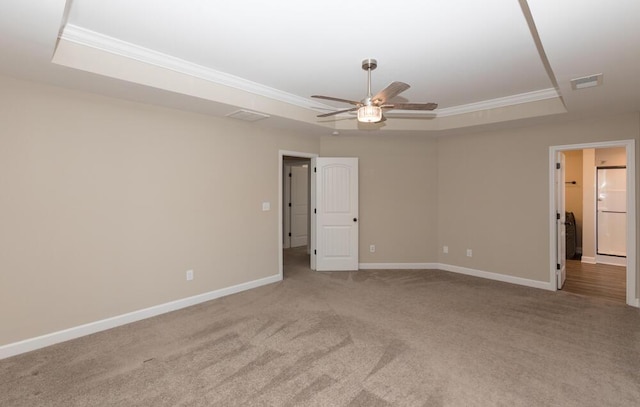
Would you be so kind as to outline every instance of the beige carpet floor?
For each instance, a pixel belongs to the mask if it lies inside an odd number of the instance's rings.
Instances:
[[[301,250],[287,250],[285,281],[0,361],[0,406],[496,406],[640,406],[640,310],[565,292],[554,293],[434,270],[372,271],[312,273],[306,268],[307,256]]]

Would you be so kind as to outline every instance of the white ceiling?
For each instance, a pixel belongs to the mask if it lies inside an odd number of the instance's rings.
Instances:
[[[326,0],[321,2],[237,0],[222,3],[203,0],[110,0],[4,0],[0,5],[0,72],[18,77],[216,115],[225,115],[240,108],[272,115],[260,124],[324,133],[368,130],[438,134],[490,126],[626,111],[640,111],[640,5],[638,0],[488,0],[482,1],[464,0],[434,1]],[[408,118],[392,117],[382,125],[361,126],[349,115],[317,120],[316,115],[346,105],[309,98],[313,93],[360,101],[366,94],[366,73],[360,67],[364,58],[377,58],[379,67],[372,73],[374,93],[396,79],[412,86],[399,97],[403,100],[440,103],[435,115],[412,112]],[[570,88],[570,79],[603,72],[603,86],[575,91]]]

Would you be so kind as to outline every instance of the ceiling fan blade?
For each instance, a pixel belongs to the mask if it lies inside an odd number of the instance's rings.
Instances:
[[[327,117],[335,115],[342,113],[350,112],[358,110],[358,107],[355,107],[353,108],[342,110],[332,112],[319,115],[316,117]]]
[[[396,81],[391,83],[385,88],[372,97],[372,102],[378,106],[384,104],[388,100],[389,100],[410,88],[410,85],[405,83]]]
[[[387,104],[380,107],[390,109],[409,110],[433,110],[438,107],[438,103],[394,103],[392,104]]]
[[[347,103],[358,106],[362,105],[360,102],[344,99],[327,96],[317,95],[313,95],[310,97],[315,98],[329,100]]]

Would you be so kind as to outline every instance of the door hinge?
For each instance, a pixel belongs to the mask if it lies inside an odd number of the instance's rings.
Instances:
[[[292,173],[289,173],[288,176],[291,177],[292,177]]]
[[[560,213],[556,213],[556,220],[560,220],[561,218]]]
[[[316,249],[315,251],[314,249],[314,255],[318,254],[317,253]]]
[[[557,263],[556,266],[556,270],[560,270],[561,269],[561,265]]]
[[[556,169],[559,169],[557,170],[561,169],[561,163],[556,163]]]
[[[314,173],[318,172],[317,171],[316,167],[314,167]]]
[[[291,237],[293,235],[290,233],[288,233],[288,236]]]
[[[317,209],[314,208],[314,214],[317,214]]]
[[[288,203],[288,206],[291,207],[293,205],[290,203]]]

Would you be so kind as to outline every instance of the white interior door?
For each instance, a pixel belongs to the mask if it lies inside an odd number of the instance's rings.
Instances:
[[[312,159],[311,165],[312,169],[312,197],[311,202],[316,204],[312,215],[311,268],[318,271],[341,270],[358,270],[358,158],[337,158],[320,157]]]
[[[308,202],[309,198],[308,193],[308,166],[293,166],[291,169],[291,229],[291,240],[290,247],[306,246],[308,239]]]
[[[557,258],[557,289],[562,289],[566,278],[566,229],[565,198],[565,154],[558,151],[556,159],[556,175],[555,179],[556,193],[556,236]]]

